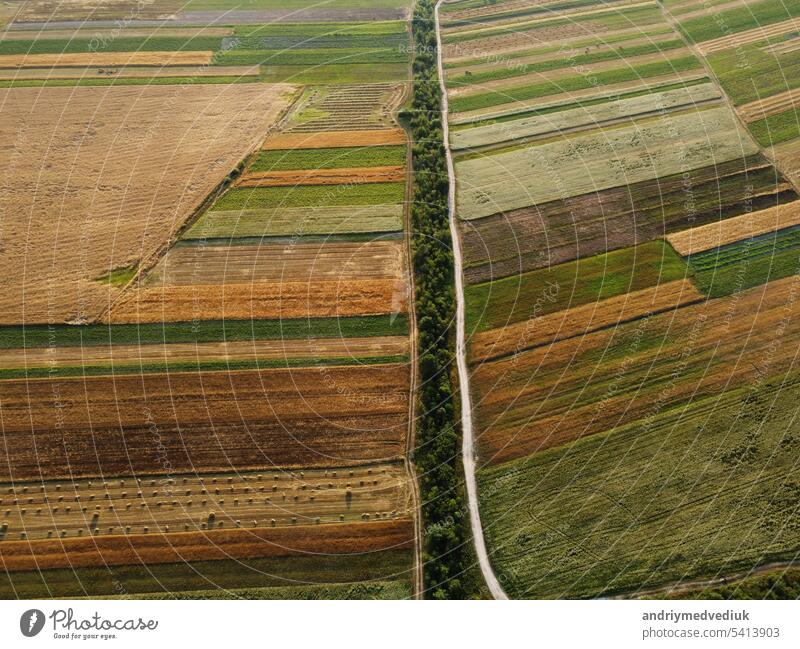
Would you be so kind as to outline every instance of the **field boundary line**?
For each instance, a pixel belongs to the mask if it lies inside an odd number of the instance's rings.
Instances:
[[[463,264],[455,206],[455,195],[456,185],[453,159],[449,144],[448,115],[449,111],[447,91],[444,78],[441,28],[439,10],[443,0],[437,0],[434,9],[434,15],[437,55],[437,62],[441,99],[443,145],[445,153],[448,175],[448,217],[453,247],[456,306],[456,358],[459,382],[462,432],[462,457],[473,541],[481,572],[493,598],[504,600],[508,598],[492,568],[487,551],[480,516],[479,504],[477,496],[476,461],[474,446],[474,436],[468,368],[466,360],[465,305]]]

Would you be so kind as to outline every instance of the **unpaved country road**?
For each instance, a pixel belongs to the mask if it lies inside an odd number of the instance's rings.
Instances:
[[[434,11],[437,46],[437,63],[442,99],[442,126],[449,180],[448,205],[448,214],[454,253],[456,292],[456,357],[461,401],[462,445],[462,452],[471,528],[475,549],[483,576],[494,599],[508,599],[491,567],[484,539],[477,496],[476,469],[471,399],[469,388],[469,377],[466,359],[465,324],[465,306],[463,280],[463,265],[455,211],[455,176],[453,162],[449,144],[448,103],[442,59],[442,49],[439,10],[443,0],[437,0]]]

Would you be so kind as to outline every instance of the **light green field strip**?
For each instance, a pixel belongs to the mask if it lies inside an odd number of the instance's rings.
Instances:
[[[474,219],[505,211],[679,173],[757,153],[759,149],[740,126],[733,112],[725,106],[704,110],[692,110],[622,127],[605,129],[564,138],[537,146],[460,161],[456,165],[458,215],[463,219]]]
[[[631,118],[698,104],[720,98],[720,93],[712,83],[706,83],[701,85],[682,88],[584,107],[477,127],[451,133],[451,149],[461,150],[513,141],[560,132],[587,126],[596,125],[624,118]]]
[[[680,23],[680,28],[689,40],[696,43],[724,37],[747,30],[766,27],[800,15],[800,3],[795,0],[764,0],[760,2],[753,2],[722,11],[714,11],[705,16],[685,20]]]
[[[693,85],[699,82],[705,82],[709,78],[703,73],[683,73],[663,76],[606,86],[599,92],[594,88],[561,94],[556,100],[544,102],[538,99],[515,103],[513,108],[498,110],[492,108],[475,110],[454,115],[450,121],[450,126],[458,126],[496,119],[502,119],[525,113],[560,110],[574,106],[576,103],[607,99],[615,99],[621,95],[636,93],[656,92],[660,88],[680,84]]]
[[[368,206],[324,207],[273,209],[249,209],[206,212],[184,235],[184,239],[279,236],[329,235],[357,233],[373,233],[398,231],[402,229],[403,205],[375,205]]]

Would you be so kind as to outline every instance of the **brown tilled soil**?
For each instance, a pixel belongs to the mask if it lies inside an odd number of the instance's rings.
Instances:
[[[329,148],[335,148],[361,146],[401,145],[406,143],[406,137],[403,129],[380,129],[374,130],[309,132],[295,133],[281,133],[267,139],[262,148],[266,150]]]
[[[404,246],[402,241],[386,241],[310,243],[218,246],[183,246],[172,248],[146,279],[145,286],[174,286],[232,284],[248,284],[258,282],[304,282],[341,281],[365,279],[405,279]]]
[[[382,167],[362,167],[327,169],[284,171],[248,172],[238,181],[237,185],[244,187],[292,186],[303,185],[328,185],[400,182],[405,179],[405,166],[384,166]]]
[[[469,342],[470,362],[475,363],[524,351],[531,348],[548,345],[563,339],[586,335],[597,330],[610,327],[651,314],[669,310],[704,298],[689,280],[685,279],[662,284],[582,306],[541,316],[505,327],[475,334]]]
[[[306,525],[284,528],[261,528],[205,531],[201,532],[132,534],[128,536],[115,535],[33,541],[3,541],[0,563],[5,570],[11,571],[166,563],[270,557],[303,556],[322,553],[334,555],[342,555],[398,549],[411,548],[413,541],[413,525],[411,519],[323,525]]]
[[[665,237],[678,253],[685,256],[738,241],[800,224],[800,200],[751,213],[672,234]]]
[[[525,352],[517,356],[480,365],[473,374],[480,454],[485,462],[503,462],[640,420],[645,427],[647,417],[674,407],[794,369],[800,339],[800,302],[795,298],[800,287],[798,277],[791,277],[754,288],[732,297],[704,302]]]
[[[119,290],[93,280],[117,268],[129,266],[159,250],[237,163],[260,142],[289,101],[290,85],[239,84],[223,86],[197,84],[181,86],[26,88],[0,89],[0,212],[3,216],[3,253],[0,257],[0,272],[4,279],[0,298],[1,324],[92,320],[100,315]]]
[[[77,66],[82,67],[135,66],[166,66],[207,65],[211,63],[213,52],[209,51],[137,51],[133,52],[99,52],[40,54],[0,55],[0,68],[48,68]]]
[[[152,374],[58,379],[8,380],[0,382],[5,444],[0,449],[0,480],[59,479],[66,476],[139,475],[203,471],[257,470],[265,466],[332,466],[398,458],[403,455],[408,417],[409,372],[407,364],[386,365]]]
[[[21,349],[4,349],[0,361],[0,369],[82,367],[105,365],[109,367],[168,362],[172,363],[193,362],[251,360],[271,361],[287,359],[364,358],[375,356],[391,356],[409,354],[408,338],[401,336],[378,336],[361,338],[301,339],[237,341],[231,342],[124,345],[96,345],[81,347],[61,347]]]
[[[151,287],[131,290],[111,311],[103,320],[112,323],[183,322],[196,319],[203,320],[227,319],[240,320],[286,318],[373,315],[406,312],[408,305],[408,289],[404,280],[383,279],[355,280],[340,281],[284,282],[242,284]]]
[[[468,283],[477,283],[645,242],[694,224],[698,225],[740,214],[747,210],[798,198],[792,189],[762,157],[745,161],[737,160],[689,172],[689,176],[678,175],[588,194],[461,223],[466,279]],[[720,179],[725,179],[727,189],[720,185]]]
[[[304,469],[295,471],[264,471],[260,473],[194,474],[181,476],[124,478],[106,476],[95,480],[0,484],[0,509],[3,513],[0,531],[0,553],[3,541],[24,539],[70,538],[100,534],[139,534],[149,532],[179,532],[238,527],[283,527],[293,525],[357,522],[364,520],[404,518],[411,514],[408,475],[401,463],[365,465],[332,469]]]

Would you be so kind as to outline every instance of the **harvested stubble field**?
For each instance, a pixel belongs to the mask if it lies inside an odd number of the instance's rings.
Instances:
[[[392,232],[402,230],[403,205],[376,205],[371,206],[318,207],[252,210],[208,211],[183,235],[182,239],[198,239],[294,236]]]
[[[134,15],[139,19],[154,19],[165,18],[180,12],[183,3],[173,0],[102,0],[98,1],[84,0],[33,0],[20,3],[14,15],[14,22],[21,24],[42,21],[48,23],[62,21],[112,20]]]
[[[320,282],[336,280],[343,282],[362,279],[405,279],[404,246],[403,241],[373,241],[362,243],[300,243],[222,246],[180,246],[172,248],[143,282],[144,287],[241,284],[264,282]]]
[[[793,89],[773,96],[761,98],[753,102],[741,106],[737,109],[742,118],[747,122],[754,122],[790,110],[800,108],[800,89]]]
[[[663,241],[656,241],[591,257],[581,258],[571,262],[487,283],[470,286],[465,291],[467,325],[470,331],[484,331],[540,316],[668,282],[685,278],[688,272],[685,262]]]
[[[478,473],[482,514],[491,522],[485,530],[495,569],[511,577],[506,585],[510,597],[599,597],[636,591],[688,580],[720,577],[774,561],[795,559],[800,537],[797,512],[799,477],[797,461],[798,438],[797,406],[800,388],[796,376],[755,381],[750,387],[705,400],[697,399],[686,407],[660,411],[644,424],[634,424]]]
[[[729,49],[764,41],[773,42],[781,42],[786,35],[800,31],[800,19],[790,19],[768,26],[759,26],[754,29],[706,41],[698,44],[697,49],[704,56]]]
[[[363,338],[301,339],[240,341],[208,343],[191,343],[128,345],[97,345],[89,347],[57,347],[5,349],[0,360],[0,370],[43,368],[53,371],[62,367],[75,367],[108,366],[108,373],[112,374],[115,366],[139,366],[161,362],[195,362],[201,365],[210,361],[271,361],[289,359],[338,359],[342,358],[365,359],[372,357],[400,356],[409,354],[408,338],[400,336],[375,336]]]
[[[710,41],[718,41],[723,38],[733,39],[736,34],[742,32],[746,33],[750,30],[763,30],[769,26],[784,23],[792,18],[800,17],[800,7],[797,3],[783,0],[762,0],[741,5],[717,12],[712,12],[707,15],[680,20],[680,28],[683,33],[691,42],[700,43]],[[741,44],[732,39],[728,46],[734,46]]]
[[[328,590],[346,585],[353,597],[373,597],[375,583],[389,583],[403,591],[405,597],[411,597],[411,550],[385,550],[375,552],[339,555],[328,554],[248,559],[238,559],[185,563],[157,563],[70,569],[51,569],[42,571],[4,572],[0,576],[0,595],[7,598],[62,597],[118,597],[121,589],[132,596],[179,598],[197,596],[201,598],[223,597],[228,593],[248,589],[242,596],[255,598],[272,597],[271,593],[290,592],[285,597],[305,597],[309,591],[318,592],[319,584]]]
[[[789,228],[771,232],[703,252],[695,253],[688,257],[689,264],[693,271],[697,285],[708,297],[718,297],[727,296],[757,285],[800,273],[800,225]]]
[[[662,237],[666,234],[709,223],[727,223],[727,219],[751,210],[758,210],[797,200],[797,194],[785,178],[759,154],[748,158],[737,158],[725,163],[719,162],[697,169],[602,191],[595,191],[563,200],[558,200],[460,223],[467,283],[478,283],[602,253]],[[687,201],[686,188],[691,187],[691,201]]]
[[[720,93],[711,83],[674,89],[588,106],[583,106],[551,113],[495,123],[451,132],[451,149],[458,150],[501,145],[506,143],[567,133],[580,129],[594,128],[629,119],[656,114],[674,109],[701,104],[720,98]]]
[[[35,570],[163,563],[206,561],[271,557],[293,557],[324,553],[340,555],[407,549],[413,544],[413,525],[410,519],[401,520],[272,528],[261,528],[172,533],[155,533],[29,541],[9,541],[3,543],[0,564],[8,571]]]
[[[406,143],[406,137],[404,131],[398,128],[383,129],[351,130],[330,131],[281,133],[267,139],[262,148],[266,150],[300,149],[368,147],[377,146],[402,145]]]
[[[3,515],[0,530],[0,552],[7,541],[133,534],[191,532],[205,530],[308,525],[410,518],[412,505],[406,472],[401,464],[379,464],[335,469],[307,469],[300,471],[269,471],[265,473],[235,473],[122,479],[104,476],[102,480],[25,483],[0,486],[0,511]]]
[[[389,279],[358,279],[345,281],[283,282],[248,284],[202,285],[143,288],[131,291],[111,308],[103,321],[114,324],[137,324],[167,322],[184,322],[194,320],[253,320],[295,318],[334,318],[406,313],[408,305],[408,288],[405,281]]]
[[[405,166],[371,166],[316,170],[273,171],[247,171],[236,184],[241,187],[276,187],[281,186],[292,187],[298,185],[321,185],[325,186],[336,185],[401,182],[405,177]]]
[[[800,140],[795,140],[782,143],[772,147],[767,151],[770,156],[787,176],[793,180],[796,184],[800,184]]]
[[[800,225],[800,201],[796,201],[755,212],[748,213],[722,221],[716,222],[675,233],[665,237],[676,251],[684,257],[696,253],[793,226]]]
[[[211,63],[213,52],[207,51],[186,52],[182,51],[141,51],[139,52],[95,52],[51,54],[0,55],[0,68],[36,68],[133,66],[189,66],[194,65],[203,66]]]
[[[3,323],[61,322],[96,318],[119,292],[116,287],[92,281],[116,268],[127,267],[154,254],[249,151],[256,146],[287,104],[292,87],[245,84],[225,87],[205,86],[17,89],[0,91],[0,139],[7,144],[0,152],[0,169],[3,173],[0,209],[6,216],[4,226],[5,250],[0,266],[6,284],[0,302]]]
[[[720,163],[756,154],[758,149],[741,127],[732,111],[725,106],[703,110],[693,109],[637,122],[632,125],[598,130],[588,134],[581,133],[536,146],[467,159],[456,163],[458,181],[457,200],[459,216],[463,219],[474,219],[500,212],[679,173],[705,166],[712,162]],[[681,146],[676,147],[674,133],[681,133]],[[540,178],[550,178],[552,182],[542,183]]]
[[[792,369],[796,362],[794,357],[800,338],[800,304],[795,298],[799,280],[793,276],[745,291],[731,298],[708,301],[529,351],[506,359],[482,364],[472,373],[477,405],[480,455],[486,462],[501,463],[640,420],[645,427],[650,416]]]
[[[475,334],[471,339],[469,348],[470,362],[475,363],[506,356],[566,339],[583,336],[592,332],[611,327],[656,313],[672,310],[702,300],[702,296],[689,279],[667,282],[643,289],[635,290],[603,300],[564,310],[539,316],[507,326]]]
[[[117,68],[97,67],[73,68],[52,68],[14,69],[0,70],[0,80],[38,80],[61,79],[92,79],[115,80],[136,79],[187,78],[228,77],[235,79],[241,79],[247,77],[256,78],[259,74],[258,66],[250,66],[158,67],[126,66]]]
[[[1,381],[5,444],[2,454],[2,480],[10,481],[103,475],[145,475],[164,465],[176,472],[260,469],[265,466],[331,466],[398,459],[403,456],[408,422],[409,369],[407,363],[367,366],[304,368],[251,371],[128,375],[124,376]]]

